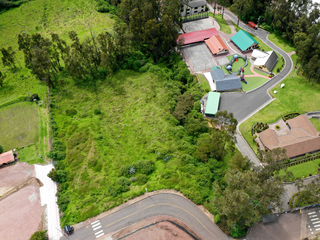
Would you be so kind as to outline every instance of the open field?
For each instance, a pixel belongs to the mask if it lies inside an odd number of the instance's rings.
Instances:
[[[19,147],[25,146],[39,141],[39,128],[38,105],[30,102],[22,102],[0,108],[0,142],[3,146],[5,150],[10,150]]]
[[[40,158],[39,153],[35,145],[31,145],[31,146],[23,148],[24,149],[19,150],[19,154],[20,158],[19,161],[22,162],[28,162],[30,164],[40,163],[44,163],[44,162],[43,158]]]
[[[311,111],[318,111],[320,108],[320,85],[318,84],[311,85],[312,83],[307,81],[304,76],[298,75],[297,76],[296,71],[292,71],[285,80],[281,82],[285,84],[285,88],[280,88],[280,84],[271,90],[270,92],[276,99],[271,103],[240,125],[240,130],[242,134],[255,152],[257,151],[257,147],[252,139],[251,130],[252,126],[257,122],[273,123],[274,122],[287,113],[295,112],[304,113]],[[295,64],[296,59],[296,55],[293,55],[292,59]],[[277,94],[271,93],[276,89]]]
[[[316,175],[314,174],[318,173],[318,164],[320,163],[320,159],[318,159],[304,163],[292,166],[287,168],[287,171],[291,171],[294,175],[297,178],[307,177],[310,175],[308,174]],[[286,172],[282,169],[279,173],[281,175],[282,175]]]
[[[319,133],[320,131],[320,124],[319,119],[315,118],[311,118],[309,119],[317,130]]]
[[[214,16],[212,12],[209,12],[209,16],[214,18],[217,22],[219,24],[220,28],[221,31],[227,34],[231,34],[231,30],[228,24],[225,20],[226,19],[223,19],[221,14],[215,14]]]

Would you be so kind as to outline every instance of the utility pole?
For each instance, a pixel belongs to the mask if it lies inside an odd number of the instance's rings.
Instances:
[[[257,26],[259,29],[259,24],[261,17],[262,16],[259,16]]]
[[[145,188],[147,195],[149,198],[149,194],[148,193],[147,188]]]

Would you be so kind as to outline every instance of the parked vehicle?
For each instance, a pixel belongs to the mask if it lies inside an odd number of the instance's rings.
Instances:
[[[68,225],[67,224],[64,228],[64,232],[69,235],[70,233],[71,235],[74,231],[74,228],[72,226]]]

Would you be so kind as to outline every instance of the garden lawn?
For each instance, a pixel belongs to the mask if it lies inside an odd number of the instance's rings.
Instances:
[[[320,124],[319,119],[315,118],[310,118],[310,120],[314,126],[317,130],[319,133],[320,131]]]
[[[0,109],[0,145],[2,145],[6,151],[19,147],[25,146],[39,141],[39,128],[38,105],[30,102],[21,102],[4,107]]]
[[[308,177],[310,173],[311,174],[314,175],[318,173],[318,164],[320,163],[320,159],[318,159],[304,163],[292,166],[287,168],[287,171],[291,171],[294,175],[297,178]],[[282,169],[279,173],[280,175],[284,175],[285,173],[286,172]]]
[[[282,37],[277,35],[273,33],[271,33],[268,35],[268,39],[276,45],[283,50],[288,53],[295,51],[295,49],[290,42]]]
[[[214,16],[212,12],[209,12],[209,16],[214,18],[216,20],[220,27],[220,31],[221,31],[227,34],[231,34],[231,30],[228,24],[225,19],[223,19],[221,14],[215,14]]]
[[[19,157],[20,157],[19,162],[28,162],[28,164],[43,163],[44,163],[43,156],[42,159],[39,155],[40,153],[38,150],[35,145],[31,145],[31,146],[23,148],[18,151]]]
[[[311,85],[312,83],[307,81],[304,76],[299,75],[295,74],[295,71],[292,71],[284,81],[280,82],[285,84],[285,88],[280,88],[280,84],[271,90],[270,92],[277,91],[277,94],[272,95],[277,98],[271,103],[240,125],[240,130],[242,134],[255,152],[257,152],[256,144],[252,140],[251,129],[254,124],[258,122],[272,123],[276,121],[285,114],[294,112],[305,113],[311,111],[318,111],[320,108],[320,84]],[[295,63],[296,57],[294,54],[292,58]]]
[[[247,92],[254,89],[258,87],[269,80],[269,79],[264,78],[260,77],[245,77],[245,79],[247,82],[247,84],[244,83],[244,81],[241,81],[242,89]]]
[[[72,1],[56,0],[35,0],[23,4],[19,7],[15,8],[0,14],[0,25],[1,35],[6,37],[0,37],[0,48],[12,46],[17,53],[16,55],[20,64],[24,66],[23,54],[18,50],[17,35],[23,31],[29,34],[36,33],[40,33],[47,37],[51,32],[60,34],[61,38],[69,41],[67,35],[72,30],[76,31],[81,39],[86,37],[90,37],[90,27],[95,34],[97,34],[111,28],[114,22],[107,14],[99,13],[95,10],[96,0],[76,0]],[[7,77],[4,81],[4,86],[0,88],[0,104],[14,100],[21,96],[27,96],[28,93],[32,94],[37,93],[41,98],[45,97],[45,86],[31,74],[29,69],[18,69],[19,72],[11,71],[0,63],[0,71],[6,73]]]

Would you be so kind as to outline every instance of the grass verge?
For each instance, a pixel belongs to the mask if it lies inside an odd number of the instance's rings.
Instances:
[[[19,158],[20,156],[19,162],[26,162],[29,164],[44,163],[43,156],[41,158],[39,155],[40,153],[36,145],[30,145],[32,146],[25,147],[19,150]]]
[[[204,75],[202,74],[197,74],[197,75],[204,90],[207,91],[209,89],[210,92],[210,86],[208,81]]]
[[[215,14],[214,16],[212,12],[209,12],[209,16],[214,18],[216,20],[220,27],[220,31],[221,31],[227,34],[231,34],[231,30],[228,24],[225,19],[223,19],[221,14]]]
[[[295,49],[290,42],[282,37],[277,35],[273,33],[271,33],[268,35],[268,39],[276,45],[287,53],[291,53],[291,52],[295,51]]]
[[[247,84],[246,84],[242,81],[241,80],[242,89],[247,92],[256,88],[260,86],[264,83],[268,81],[269,79],[264,78],[260,77],[245,77],[245,79],[247,82]]]

